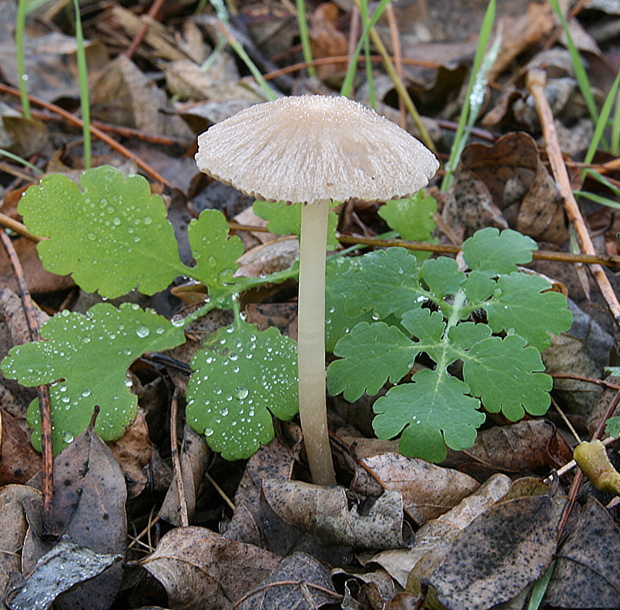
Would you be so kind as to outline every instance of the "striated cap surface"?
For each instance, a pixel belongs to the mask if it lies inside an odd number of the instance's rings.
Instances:
[[[254,198],[272,201],[313,203],[319,200],[332,199],[341,202],[354,198],[370,201],[383,201],[409,196],[426,185],[439,167],[437,159],[424,145],[400,127],[359,103],[344,97],[308,95],[283,98],[253,106],[213,126],[199,137],[196,161],[200,170]]]

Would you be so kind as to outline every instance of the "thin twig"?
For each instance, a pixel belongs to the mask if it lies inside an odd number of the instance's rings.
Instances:
[[[164,0],[155,0],[147,14],[147,18],[143,20],[142,26],[135,36],[127,50],[125,52],[126,57],[131,58],[144,39],[151,25],[151,21],[156,20],[160,10],[164,3]]]
[[[0,213],[0,226],[7,228],[24,237],[32,241],[37,242],[41,241],[41,239],[28,231],[24,224],[14,219],[7,215]]]
[[[43,511],[42,515],[43,525],[43,535],[47,537],[56,537],[55,521],[53,515],[53,457],[51,408],[48,388],[45,384],[37,387],[39,403],[41,424],[42,458],[43,486]],[[4,231],[0,231],[0,238],[6,251],[14,271],[17,282],[31,341],[36,341],[40,340],[34,305],[29,290],[19,259],[10,238]]]
[[[575,229],[581,248],[585,253],[593,255],[595,250],[580,210],[575,199],[566,167],[559,144],[552,111],[545,94],[546,74],[542,69],[533,69],[528,72],[527,86],[534,99],[542,128],[550,164],[564,202],[566,212]],[[603,268],[600,264],[591,264],[589,268],[616,322],[620,327],[620,303]]]
[[[178,449],[177,429],[178,397],[178,390],[175,389],[171,401],[170,424],[170,432],[171,456],[178,497],[181,526],[186,528],[189,524],[189,520],[187,504],[185,496],[183,476]]]
[[[127,148],[99,129],[91,124],[90,129],[91,133],[109,146],[128,159],[134,161],[139,168],[156,181],[172,189],[172,184],[156,170]],[[28,96],[31,102],[44,108],[61,116],[68,122],[78,127],[82,128],[83,124],[82,120],[64,109],[54,104],[31,95]],[[0,83],[0,92],[19,97],[20,93],[17,89]]]
[[[447,244],[436,244],[396,239],[387,239],[369,238],[358,236],[353,236],[338,234],[338,242],[344,245],[362,245],[370,247],[387,247],[398,246],[409,250],[448,254],[459,254],[462,250],[460,246]],[[596,264],[608,266],[620,266],[620,256],[592,254],[558,252],[541,250],[534,250],[531,257],[536,260],[542,260],[571,263]],[[235,231],[260,232],[271,232],[266,227],[245,225],[230,221],[229,226],[230,230]]]

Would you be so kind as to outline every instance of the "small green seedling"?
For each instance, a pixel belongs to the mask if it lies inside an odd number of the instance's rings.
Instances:
[[[223,214],[209,209],[189,224],[188,235],[196,265],[183,265],[162,198],[151,195],[147,180],[105,166],[83,172],[79,186],[63,175],[51,175],[27,190],[18,206],[30,231],[46,238],[37,246],[45,268],[56,273],[69,274],[85,289],[112,298],[136,289],[147,295],[165,289],[178,274],[196,279],[208,286],[209,300],[187,318],[170,320],[132,304],[97,304],[84,315],[63,311],[41,327],[42,340],[13,348],[1,364],[5,375],[29,386],[50,383],[54,451],[58,453],[87,427],[96,404],[102,408],[95,427],[104,440],[119,439],[134,417],[137,402],[126,370],[142,353],[172,348],[185,342],[184,329],[192,321],[216,308],[233,310],[235,322],[207,337],[193,359],[187,394],[187,422],[228,460],[247,458],[273,437],[272,415],[287,421],[297,413],[297,345],[274,328],[262,331],[242,320],[237,295],[251,288],[296,277],[298,267],[261,278],[236,277],[237,261],[243,250],[240,239],[230,236]],[[404,430],[400,448],[407,453],[440,460],[445,450],[443,436],[450,447],[458,448],[470,445],[483,418],[480,405],[493,412],[501,409],[513,419],[547,410],[550,379],[542,373],[539,351],[550,343],[548,332],[561,332],[571,324],[565,298],[549,290],[547,281],[518,271],[516,265],[529,261],[534,243],[512,231],[483,230],[464,244],[464,256],[471,272],[460,272],[451,258],[420,261],[400,247],[352,258],[336,258],[327,267],[327,348],[341,358],[329,368],[329,389],[354,401],[362,392],[376,393],[388,379],[397,384],[409,371],[417,355],[424,352],[438,363],[435,370],[423,370],[376,402],[378,435],[391,438]],[[388,203],[380,212],[390,227],[407,236],[408,218],[416,215],[427,223],[417,239],[429,239],[435,202],[416,194],[408,199]],[[267,219],[283,221],[269,226],[276,231],[299,233],[298,219],[281,220],[278,204],[259,204],[256,210]],[[33,402],[28,412],[35,446],[40,446],[38,404]],[[466,320],[475,309],[486,310],[488,325]],[[463,361],[463,380],[449,373],[448,366],[457,360]]]
[[[564,295],[551,291],[547,280],[518,270],[517,265],[529,262],[536,242],[514,231],[488,228],[479,231],[463,244],[463,258],[470,269],[468,273],[460,270],[456,261],[446,257],[426,260],[421,266],[415,256],[402,248],[391,248],[351,259],[334,284],[334,293],[346,295],[344,315],[348,315],[350,331],[335,344],[334,354],[340,358],[331,364],[328,371],[328,389],[334,395],[342,393],[347,400],[355,401],[365,393],[375,395],[388,382],[396,385],[374,403],[374,428],[379,438],[390,439],[400,435],[399,450],[405,455],[421,457],[430,461],[442,461],[446,454],[446,445],[458,451],[473,445],[477,429],[486,419],[481,407],[492,413],[502,412],[509,420],[516,421],[526,414],[541,415],[547,412],[552,379],[545,374],[540,352],[551,344],[551,334],[569,330],[572,320]],[[400,383],[410,372],[418,356],[424,352],[435,365],[413,374],[411,381]],[[456,375],[452,369],[457,362],[462,364],[462,375]],[[483,312],[487,323],[470,321],[475,312],[478,320]],[[366,316],[365,320],[357,321],[358,316]]]
[[[263,331],[245,322],[239,311],[238,294],[253,287],[294,277],[296,269],[262,278],[234,277],[243,248],[240,238],[230,236],[225,216],[216,210],[206,210],[188,226],[188,236],[196,264],[189,268],[179,259],[178,246],[161,197],[151,195],[147,180],[136,175],[126,177],[114,168],[105,166],[83,172],[80,187],[64,175],[51,175],[26,191],[18,206],[26,225],[36,234],[44,238],[37,247],[45,268],[58,274],[70,274],[82,288],[113,299],[134,289],[148,295],[165,289],[180,274],[206,284],[210,301],[187,318],[170,320],[130,303],[117,309],[107,302],[93,306],[86,315],[65,311],[51,318],[40,329],[42,340],[13,348],[1,364],[5,375],[29,386],[50,384],[54,452],[58,453],[87,427],[96,404],[101,408],[95,428],[104,440],[119,439],[136,414],[137,397],[131,393],[127,367],[144,353],[172,348],[185,342],[184,329],[190,322],[216,308],[234,310],[235,322],[208,339],[191,361],[195,371],[189,381],[187,415],[189,423],[228,459],[247,458],[274,436],[271,415],[290,420],[297,412],[296,365],[296,343],[273,328]],[[40,448],[39,414],[37,402],[31,405],[27,416],[35,431],[32,442]]]

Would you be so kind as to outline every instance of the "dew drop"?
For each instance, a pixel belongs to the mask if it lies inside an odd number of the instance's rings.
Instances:
[[[150,329],[145,325],[141,325],[136,329],[136,333],[139,337],[143,338],[147,337],[150,333]]]
[[[205,436],[209,437],[213,435],[214,431],[212,428],[208,427],[206,429],[205,427],[204,434]]]
[[[246,399],[249,394],[249,389],[243,386],[240,386],[236,388],[234,392],[236,397],[241,400]]]

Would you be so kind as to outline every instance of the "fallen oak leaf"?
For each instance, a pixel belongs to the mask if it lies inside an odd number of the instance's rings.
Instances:
[[[285,522],[311,534],[321,544],[328,546],[341,545],[354,547],[360,549],[382,549],[397,548],[403,545],[402,529],[404,516],[402,495],[399,491],[387,490],[378,498],[367,498],[356,503],[351,501],[346,489],[339,487],[324,487],[296,481],[285,481],[274,479],[264,479],[262,483],[263,495],[273,511]]]

